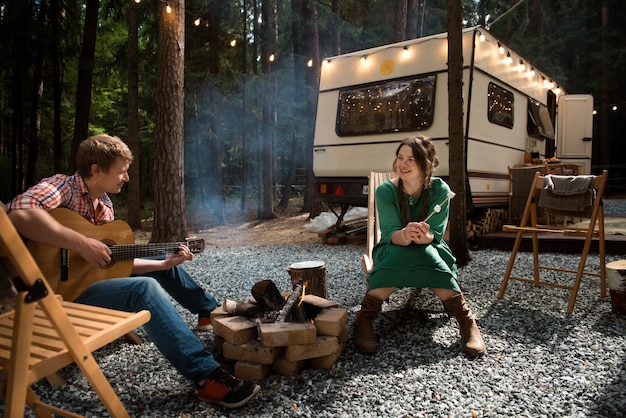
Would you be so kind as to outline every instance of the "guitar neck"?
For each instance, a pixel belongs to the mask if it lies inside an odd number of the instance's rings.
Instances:
[[[131,244],[109,245],[112,252],[111,259],[113,261],[119,261],[128,260],[136,258],[142,258],[160,256],[177,252],[180,245],[186,245],[182,242],[178,243],[172,243],[137,244]]]

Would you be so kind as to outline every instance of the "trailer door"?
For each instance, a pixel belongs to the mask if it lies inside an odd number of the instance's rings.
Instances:
[[[592,146],[593,124],[593,97],[590,95],[562,95],[558,101],[557,132],[557,147],[556,154],[559,159],[565,162],[579,163],[582,167],[581,174],[586,173],[590,173],[591,166]]]

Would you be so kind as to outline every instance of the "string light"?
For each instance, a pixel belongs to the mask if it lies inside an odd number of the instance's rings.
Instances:
[[[626,101],[621,101],[621,102],[599,106],[593,110],[593,114],[596,115],[602,111],[607,111],[616,112],[623,109],[623,105],[625,105]]]
[[[274,62],[275,60],[275,54],[273,53],[271,53],[269,57],[269,62]]]
[[[141,2],[141,0],[134,0],[136,4],[142,3]]]
[[[202,19],[198,18],[194,20],[194,24],[197,28],[200,25],[201,21],[201,20]]]
[[[234,39],[230,41],[230,46],[234,48],[237,44],[237,40],[235,39]]]
[[[168,14],[172,12],[172,9],[168,2],[166,2],[166,11]]]
[[[307,65],[310,69],[313,65],[313,59],[309,59],[307,62]]]
[[[506,54],[505,53],[505,49],[499,41],[497,42],[498,48],[498,52],[502,55]]]
[[[551,79],[546,79],[545,75],[538,71],[531,65],[519,56],[509,50],[499,41],[495,39],[488,39],[483,32],[476,30],[479,42],[492,42],[497,48],[498,54],[503,55],[501,63],[511,64],[515,63],[509,70],[519,72],[520,77],[526,76],[528,79],[529,86],[540,87],[551,90],[554,94],[558,95],[562,94],[562,88]],[[370,55],[374,55],[379,52],[396,49],[398,51],[397,56],[403,59],[412,55],[415,50],[415,46],[423,42],[429,41],[435,38],[442,40],[446,38],[442,36],[440,37],[434,36],[426,37],[419,41],[408,44],[401,45],[397,44],[372,49],[361,55],[359,59],[362,65],[369,65],[371,60],[369,59]],[[346,54],[346,55],[323,59],[321,64],[325,66],[335,59],[355,59],[360,56],[357,54]]]

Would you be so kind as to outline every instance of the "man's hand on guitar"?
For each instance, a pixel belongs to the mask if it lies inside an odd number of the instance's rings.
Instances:
[[[166,268],[168,269],[174,267],[188,260],[193,260],[193,254],[186,245],[180,245],[177,253],[169,254],[166,258],[165,262],[173,263]]]
[[[133,264],[133,268],[132,272],[135,274],[141,274],[147,272],[161,270],[167,270],[180,264],[187,260],[191,259],[192,253],[187,246],[180,244],[177,252],[168,254],[165,258],[159,259],[153,259],[135,258]]]
[[[96,239],[85,237],[85,240],[81,244],[77,251],[85,260],[91,264],[101,268],[106,266],[111,260],[111,250],[108,245]]]

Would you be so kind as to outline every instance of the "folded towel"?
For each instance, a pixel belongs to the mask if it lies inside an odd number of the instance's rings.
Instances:
[[[585,210],[593,205],[594,193],[593,187],[595,176],[590,175],[584,176],[568,176],[546,175],[544,178],[544,189],[539,200],[539,206],[550,209],[565,211],[580,212]]]
[[[554,194],[561,195],[571,195],[593,191],[593,183],[596,176],[590,175],[569,176],[551,175],[546,175],[544,178],[544,189],[551,190]]]

